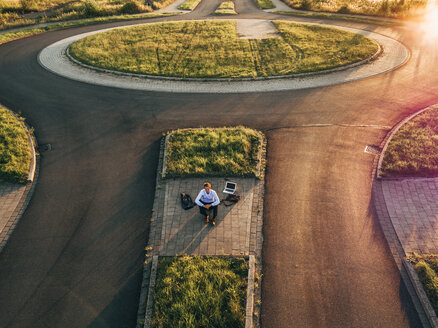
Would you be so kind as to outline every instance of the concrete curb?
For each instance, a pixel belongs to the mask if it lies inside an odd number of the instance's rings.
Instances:
[[[153,298],[153,293],[156,281],[157,274],[158,260],[159,256],[153,256],[151,271],[149,287],[148,286],[148,291],[146,307],[145,316],[144,328],[149,328],[152,315]]]
[[[253,129],[259,137],[260,143],[257,157],[258,161],[256,169],[256,178],[262,179],[263,177],[262,172],[264,172],[263,156],[264,150],[266,147],[266,139],[263,133],[257,130]],[[179,129],[171,131],[165,136],[164,143],[164,147],[163,164],[161,172],[161,177],[164,179],[166,175],[167,164],[167,160],[168,146],[170,136],[177,131],[181,131],[194,130],[198,128],[185,128],[183,129]]]
[[[436,314],[429,300],[416,272],[411,263],[404,259],[403,260],[403,265],[414,288],[417,296],[421,304],[429,322],[431,328],[438,328],[438,319]]]
[[[413,114],[405,118],[394,126],[390,131],[385,137],[380,146],[382,150],[378,158],[378,162],[376,170],[376,178],[379,179],[395,179],[390,177],[385,177],[381,175],[381,166],[383,161],[384,155],[385,152],[390,142],[393,137],[399,130],[399,129],[409,121],[425,111],[438,108],[438,104],[434,104],[434,105],[429,106],[420,110]]]
[[[253,322],[254,300],[254,284],[255,262],[255,256],[250,254],[249,258],[248,279],[247,293],[246,310],[246,317],[245,328],[252,328],[253,326]]]

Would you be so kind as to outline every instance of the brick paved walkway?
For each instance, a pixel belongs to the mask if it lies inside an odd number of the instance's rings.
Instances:
[[[413,252],[422,253],[438,253],[438,178],[427,179],[419,178],[420,179],[386,180],[382,180],[382,190],[388,213],[399,240],[405,253]]]
[[[12,232],[13,228],[10,228],[15,224],[15,220],[18,216],[18,209],[20,202],[23,197],[26,187],[25,185],[12,184],[6,183],[0,183],[0,251],[6,243],[9,232]]]
[[[162,180],[155,199],[154,213],[149,242],[149,246],[153,247],[153,255],[175,255],[179,254],[202,255],[260,255],[262,243],[262,197],[261,192],[263,182],[254,178],[247,178],[231,179],[238,183],[238,194],[242,197],[238,203],[230,206],[219,205],[215,228],[210,224],[206,224],[197,206],[189,210],[183,210],[180,203],[180,193],[184,192],[191,195],[194,200],[201,189],[205,179],[195,178],[189,179],[178,179]],[[222,192],[226,179],[222,178],[213,178],[209,180],[222,201],[226,196]]]

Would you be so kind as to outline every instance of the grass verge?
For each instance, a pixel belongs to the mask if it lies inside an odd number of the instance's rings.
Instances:
[[[235,10],[234,2],[232,1],[225,1],[221,3],[215,11],[214,14],[217,15],[235,15],[237,14]]]
[[[378,46],[374,41],[361,35],[333,28],[280,21],[273,21],[281,37],[261,39],[241,39],[237,37],[236,23],[232,21],[188,21],[184,22],[151,24],[109,31],[93,35],[73,43],[70,47],[70,54],[76,59],[89,65],[119,71],[152,75],[194,78],[249,78],[284,75],[325,70],[357,62],[370,57],[377,52]]]
[[[272,2],[271,0],[256,0],[256,1],[258,5],[261,9],[271,9],[275,8],[275,6]]]
[[[175,0],[144,0],[140,1],[134,0],[18,0],[0,0],[0,29],[6,29],[15,27],[39,24],[43,23],[64,21],[78,19],[129,14],[138,14],[150,12],[154,10],[163,8]]]
[[[286,4],[295,9],[318,11],[333,12],[347,14],[355,14],[377,16],[398,18],[402,18],[424,14],[428,1],[429,0],[411,0],[407,1],[403,0],[333,0],[328,1],[314,0],[283,0]]]
[[[185,2],[178,7],[178,9],[183,10],[194,10],[198,4],[199,4],[201,0],[186,0]]]
[[[235,128],[208,128],[177,130],[170,135],[168,144],[166,176],[175,177],[198,176],[256,176],[257,172],[258,158],[259,149],[261,141],[256,131],[248,128],[240,127]]]
[[[351,16],[335,15],[327,13],[312,13],[308,12],[286,11],[275,11],[274,13],[291,16],[297,17],[301,17],[317,19],[326,19],[343,21],[347,21],[378,25],[389,26],[399,26],[403,25],[403,22],[397,21],[391,21],[380,19],[376,19],[364,17],[356,16]]]
[[[29,171],[31,162],[31,151],[26,132],[22,125],[12,113],[4,108],[0,107],[0,181],[16,183],[22,183],[26,182]]]
[[[160,258],[157,274],[157,281],[154,291],[154,304],[151,327],[155,328],[172,327],[184,327],[189,328],[194,327],[212,328],[245,327],[245,313],[248,267],[248,262],[242,258],[183,256],[179,257]]]
[[[388,145],[383,157],[380,174],[384,176],[393,176],[397,177],[414,176],[418,176],[429,177],[438,176],[438,107],[434,107],[418,115],[401,127],[392,138]]]
[[[419,255],[413,252],[413,255],[408,258],[410,262],[412,262],[420,280],[435,312],[438,316],[438,255],[434,255],[430,254],[426,255]]]
[[[0,44],[6,43],[14,40],[31,36],[51,31],[81,26],[99,24],[120,21],[137,20],[151,18],[163,17],[177,15],[180,13],[150,13],[152,14],[132,15],[127,15],[104,17],[92,18],[73,21],[54,24],[43,27],[31,27],[27,28],[17,31],[0,34]]]

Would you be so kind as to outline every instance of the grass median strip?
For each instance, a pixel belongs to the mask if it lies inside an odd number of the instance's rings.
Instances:
[[[221,3],[215,11],[214,14],[217,15],[236,15],[235,6],[233,1],[225,1]]]
[[[161,257],[158,265],[157,280],[154,292],[154,304],[151,322],[151,327],[155,328],[174,327],[184,327],[189,328],[194,327],[212,328],[245,327],[245,312],[248,270],[248,261],[242,258],[189,256],[180,257]]]
[[[275,8],[275,6],[272,2],[271,0],[256,0],[256,1],[258,5],[261,9],[271,9]]]
[[[31,150],[26,132],[23,126],[11,112],[1,107],[0,108],[0,181],[16,183],[22,183],[26,182],[30,167],[31,159]]]
[[[177,130],[170,135],[168,145],[166,176],[175,177],[198,176],[256,176],[258,161],[258,154],[261,141],[256,131],[248,128],[240,127],[235,128],[208,128]]]
[[[202,0],[186,0],[185,2],[178,7],[178,9],[183,10],[194,10],[200,2]]]
[[[438,176],[438,108],[435,107],[420,114],[402,126],[392,138],[385,152],[380,173],[385,176],[422,176],[427,177]]]
[[[281,37],[261,39],[238,39],[235,21],[187,21],[185,22],[151,24],[115,30],[93,35],[73,43],[70,48],[70,54],[76,59],[89,65],[118,71],[153,75],[196,78],[248,78],[284,75],[307,72],[320,71],[353,63],[370,57],[377,52],[378,46],[374,41],[361,35],[333,28],[280,21],[273,21]]]

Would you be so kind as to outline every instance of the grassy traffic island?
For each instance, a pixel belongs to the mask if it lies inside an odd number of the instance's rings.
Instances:
[[[257,176],[257,168],[259,164],[259,154],[262,145],[261,134],[254,130],[242,127],[234,128],[206,128],[177,130],[171,133],[168,140],[166,162],[166,177],[210,176],[237,176],[246,177]]]
[[[381,176],[398,177],[412,177],[416,176],[427,177],[434,177],[438,176],[438,107],[433,107],[416,116],[401,127],[392,137],[383,156],[382,164],[380,170]]]
[[[31,150],[29,144],[27,135],[24,127],[12,113],[4,108],[0,107],[0,182],[24,183],[27,179],[31,163]]]
[[[361,35],[329,27],[293,23],[284,21],[273,21],[280,37],[261,39],[238,39],[235,21],[216,21],[192,21],[150,24],[113,30],[92,35],[73,43],[69,49],[70,55],[77,60],[92,66],[118,71],[150,75],[186,78],[250,78],[285,75],[326,70],[357,62],[371,57],[377,52],[378,46],[373,40]]]
[[[187,256],[180,257],[161,257],[158,264],[157,279],[154,291],[154,303],[151,321],[151,327],[157,328],[166,327],[197,327],[212,328],[245,327],[245,312],[248,272],[248,260],[241,258],[197,256],[193,257]]]
[[[414,266],[414,268],[423,287],[436,314],[438,315],[438,255],[434,254],[420,255],[413,253],[408,259]]]
[[[237,13],[235,10],[235,6],[233,1],[223,1],[214,12],[215,15],[236,15]]]

